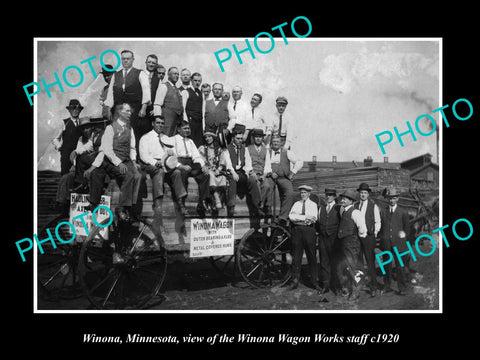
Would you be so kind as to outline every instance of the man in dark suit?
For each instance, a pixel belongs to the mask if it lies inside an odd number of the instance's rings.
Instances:
[[[165,73],[161,74],[160,69],[164,67],[158,64],[158,58],[155,54],[151,54],[147,56],[145,63],[146,65],[145,69],[148,76],[150,87],[150,92],[151,98],[146,110],[146,115],[149,123],[151,124],[152,121],[154,121],[154,116],[153,105],[158,87],[162,80]],[[151,126],[150,124],[149,130],[151,130]]]
[[[397,279],[398,291],[398,295],[405,295],[407,277],[406,270],[400,263],[396,255],[394,254],[393,247],[397,247],[398,252],[402,253],[408,250],[406,242],[410,235],[410,229],[408,213],[403,209],[398,206],[398,202],[400,193],[397,188],[391,187],[386,190],[385,197],[390,204],[383,209],[381,214],[382,224],[380,232],[380,249],[383,251],[390,251],[395,259]],[[385,272],[384,279],[384,292],[392,292],[391,285],[392,269],[391,262],[384,265]],[[402,256],[403,263],[408,263],[409,256],[411,255],[407,254]],[[386,261],[385,257],[383,260]]]
[[[318,243],[320,262],[320,278],[323,284],[322,293],[327,293],[331,287],[334,288],[339,286],[338,281],[335,277],[335,258],[338,248],[336,241],[338,228],[340,221],[340,210],[341,206],[335,202],[336,194],[336,189],[326,188],[325,191],[326,199],[326,203],[320,205],[317,218]]]

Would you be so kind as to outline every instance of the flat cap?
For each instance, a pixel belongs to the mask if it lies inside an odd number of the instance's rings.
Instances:
[[[282,96],[279,96],[278,98],[277,96],[276,103],[281,103],[288,104],[288,102],[286,98]]]
[[[312,187],[311,187],[307,185],[302,185],[298,187],[298,190],[305,190],[310,192],[312,191]]]

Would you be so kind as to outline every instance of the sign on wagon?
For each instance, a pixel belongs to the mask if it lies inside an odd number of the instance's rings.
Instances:
[[[76,240],[82,242],[88,234],[86,228],[90,233],[90,231],[94,225],[91,212],[85,213],[85,206],[89,205],[88,198],[88,194],[72,193],[71,196],[70,219],[69,219],[75,228],[77,236],[81,236]],[[102,208],[100,208],[95,215],[97,222],[101,224],[106,219],[110,217],[109,213]],[[110,196],[102,195],[100,200],[100,204],[110,208]],[[108,237],[108,228],[100,229],[100,235],[107,240]],[[84,214],[84,216],[78,216]],[[84,226],[83,221],[86,225]]]
[[[234,255],[234,219],[192,219],[191,224],[190,257],[204,257],[215,256]]]

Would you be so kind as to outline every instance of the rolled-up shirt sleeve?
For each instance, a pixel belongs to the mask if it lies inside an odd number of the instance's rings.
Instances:
[[[367,234],[367,229],[365,221],[365,218],[362,213],[358,209],[354,209],[351,215],[352,220],[354,221],[358,229],[358,236],[364,238]]]
[[[146,72],[143,69],[139,74],[139,81],[141,85],[142,91],[142,104],[146,104],[150,102],[151,100],[151,93],[150,86],[149,77]]]
[[[154,115],[157,116],[162,114],[162,111],[161,106],[163,105],[165,97],[167,92],[167,88],[165,84],[161,83],[163,84],[159,84],[158,88],[157,88],[154,105]]]

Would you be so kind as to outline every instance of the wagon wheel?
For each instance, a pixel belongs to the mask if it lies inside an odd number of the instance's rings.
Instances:
[[[140,309],[145,307],[148,303],[159,291],[165,278],[167,262],[167,254],[162,241],[155,236],[152,227],[145,219],[135,222],[126,222],[115,220],[109,226],[105,228],[110,219],[106,219],[100,225],[105,227],[94,226],[81,249],[79,261],[79,270],[80,282],[85,294],[93,306],[99,309]]]
[[[221,274],[227,278],[231,279],[235,278],[238,273],[236,268],[235,259],[235,251],[233,255],[217,256],[213,256],[209,258],[211,264],[214,269]],[[236,250],[240,241],[235,239],[235,243],[234,247],[236,252]]]
[[[61,214],[55,217],[42,227],[37,234],[38,240],[44,240],[51,236],[55,242],[55,248],[50,241],[42,244],[43,254],[37,249],[38,253],[37,262],[37,283],[38,295],[43,299],[47,300],[70,299],[81,297],[82,293],[78,278],[77,270],[80,245],[72,241],[72,243],[64,244],[56,240],[57,236],[66,241],[72,238],[72,234],[70,226],[65,223],[69,221],[68,215]]]
[[[290,233],[283,227],[276,225],[265,225],[261,226],[259,231],[251,229],[243,236],[236,252],[236,263],[239,271],[245,281],[254,287],[259,288],[281,286],[288,282],[291,276],[291,248]]]

